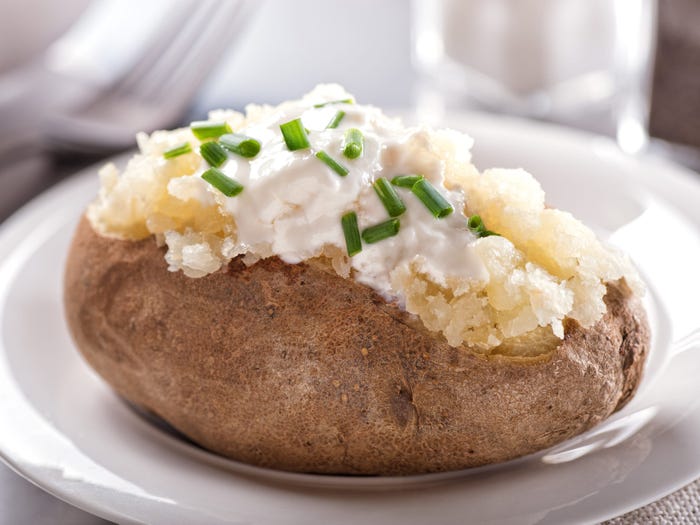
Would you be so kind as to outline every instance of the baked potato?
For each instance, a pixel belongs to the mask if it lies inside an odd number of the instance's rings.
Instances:
[[[494,332],[495,320],[465,330],[461,341],[420,310],[420,298],[436,296],[429,288],[400,302],[340,269],[336,252],[330,251],[292,263],[274,252],[251,258],[249,253],[234,253],[218,267],[194,278],[174,269],[168,254],[174,250],[152,226],[167,205],[160,201],[160,214],[138,223],[143,230],[139,235],[117,235],[104,229],[93,208],[80,222],[70,249],[65,276],[65,308],[67,321],[76,345],[90,365],[124,398],[159,417],[203,447],[230,458],[260,466],[306,473],[396,475],[445,471],[495,463],[542,450],[591,428],[627,403],[640,382],[650,337],[645,314],[629,273],[602,282],[601,311],[595,322],[584,322],[573,313],[562,318],[559,335],[555,323],[541,320],[519,333]],[[475,294],[487,310],[508,311],[500,290],[485,289]],[[545,257],[531,245],[526,256],[556,275],[564,263],[546,266]],[[483,205],[478,211],[503,233],[509,225]],[[204,229],[201,208],[186,219],[189,228]],[[482,245],[503,247],[511,242],[494,235]],[[557,290],[578,277],[562,275]],[[486,334],[487,329],[489,345],[468,339]],[[510,313],[500,327],[514,327]],[[445,305],[432,300],[432,312]]]

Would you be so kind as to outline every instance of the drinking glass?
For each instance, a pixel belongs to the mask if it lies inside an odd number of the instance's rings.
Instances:
[[[646,145],[651,63],[655,36],[656,0],[414,0],[412,5],[413,57],[419,76],[417,107],[423,118],[438,118],[448,111],[470,108],[554,121],[616,136],[621,147],[628,152],[640,151]]]

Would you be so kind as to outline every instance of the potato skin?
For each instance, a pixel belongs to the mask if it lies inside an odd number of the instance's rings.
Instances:
[[[288,265],[274,257],[247,267],[237,259],[224,270],[196,280],[167,270],[163,252],[151,238],[136,243],[97,236],[85,218],[79,224],[68,258],[65,279],[65,309],[72,336],[85,358],[120,395],[158,415],[199,444],[215,452],[250,464],[298,472],[395,475],[452,470],[499,462],[544,449],[592,427],[628,402],[639,382],[650,338],[644,309],[623,282],[608,285],[606,315],[590,330],[568,321],[565,339],[547,359],[532,362],[501,357],[487,359],[465,348],[454,348],[410,320],[410,316],[382,299],[369,288],[343,278],[317,264]]]

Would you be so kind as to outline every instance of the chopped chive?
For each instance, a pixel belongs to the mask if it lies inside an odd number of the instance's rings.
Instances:
[[[244,187],[239,183],[233,179],[227,176],[220,170],[216,168],[210,168],[201,175],[202,179],[203,179],[216,188],[229,198],[237,195],[242,192]]]
[[[473,231],[480,231],[484,229],[483,221],[479,215],[474,215],[468,218],[467,224],[469,229]]]
[[[337,127],[345,116],[345,112],[343,111],[337,111],[333,118],[330,120],[326,127],[326,129],[332,129],[337,128]]]
[[[350,159],[356,159],[362,154],[363,146],[363,136],[360,130],[355,128],[351,128],[346,131],[345,136],[343,154]]]
[[[414,184],[411,188],[411,190],[423,203],[436,218],[442,218],[453,212],[453,208],[447,200],[425,179],[421,179]]]
[[[399,219],[395,218],[394,218],[367,228],[362,233],[362,238],[366,243],[371,244],[396,235],[399,231],[400,225]]]
[[[390,217],[398,217],[406,211],[406,207],[405,205],[387,179],[383,178],[378,178],[373,185],[375,191],[388,213]]]
[[[310,144],[308,140],[307,133],[300,118],[297,118],[280,126],[285,142],[289,150],[292,151],[309,148]]]
[[[246,158],[250,158],[254,157],[259,153],[261,146],[259,141],[245,135],[234,133],[229,133],[221,136],[219,139],[220,144],[228,150],[236,154]]]
[[[316,104],[312,107],[316,108],[319,108],[324,107],[328,105],[339,104],[353,104],[354,100],[350,98],[346,99],[343,99],[330,101],[322,103]]]
[[[201,145],[200,150],[201,155],[208,163],[211,167],[220,167],[228,158],[226,151],[216,142],[206,142]]]
[[[499,237],[499,234],[487,229],[483,223],[483,221],[479,215],[474,215],[468,218],[467,225],[468,229],[478,237],[486,237],[495,235]]]
[[[190,124],[190,127],[193,134],[200,140],[215,138],[227,133],[231,133],[231,129],[227,122],[223,122],[195,121]]]
[[[188,142],[168,150],[163,153],[163,157],[166,159],[170,159],[178,156],[192,152],[191,144]]]
[[[351,257],[362,251],[362,248],[356,213],[354,212],[349,212],[343,215],[341,219],[341,223],[345,238],[348,256]]]
[[[320,151],[314,155],[339,175],[345,177],[350,171],[344,166],[340,164],[332,158],[324,151]]]
[[[391,183],[396,186],[407,188],[410,188],[417,182],[425,178],[421,175],[400,175],[392,178]]]

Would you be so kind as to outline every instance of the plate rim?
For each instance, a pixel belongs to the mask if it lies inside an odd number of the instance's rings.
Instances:
[[[29,230],[45,216],[43,210],[62,195],[71,193],[87,184],[87,179],[95,179],[96,170],[108,160],[105,160],[81,170],[42,193],[9,217],[0,226],[0,255],[6,256],[15,250],[10,245],[14,237],[21,237],[21,232]],[[5,452],[0,435],[0,459],[14,471],[32,483],[56,497],[85,511],[110,520],[122,522],[132,518],[108,507],[80,497],[77,490],[68,490],[60,483],[54,483],[28,468],[23,468],[22,463],[16,461]],[[547,134],[556,133],[564,142],[573,140],[589,142],[593,141],[603,143],[616,149],[611,139],[556,125],[513,118],[474,113],[463,113],[458,116],[463,121],[469,119],[477,126],[513,126]],[[674,179],[674,184],[693,188],[700,193],[700,181],[694,172],[665,159],[644,156],[638,157],[665,171],[669,179]],[[656,491],[651,498],[646,497],[641,505],[635,504],[624,507],[622,511],[613,515],[601,513],[604,519],[620,515],[641,507],[672,493],[696,479],[698,476],[686,476],[673,486],[668,486],[664,489]],[[132,155],[132,151],[107,159],[118,163]],[[616,155],[630,159],[621,152],[617,151]],[[4,353],[3,349],[0,345],[0,353]]]

